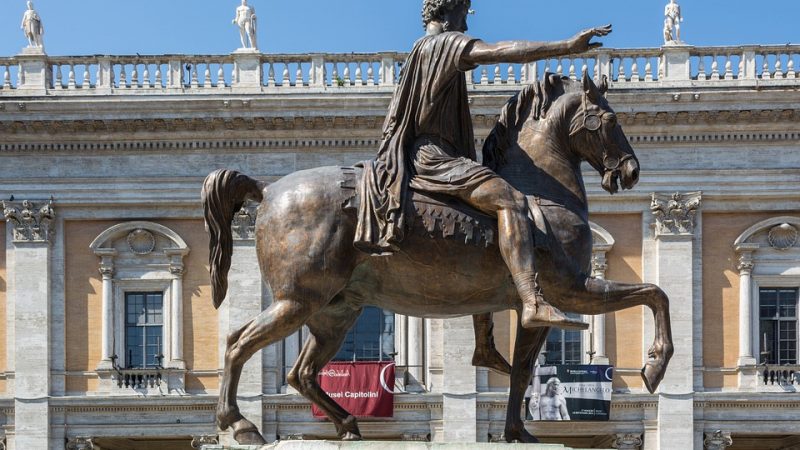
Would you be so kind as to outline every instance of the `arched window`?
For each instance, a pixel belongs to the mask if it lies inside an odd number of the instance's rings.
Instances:
[[[99,270],[102,275],[102,355],[97,368],[103,390],[111,390],[115,387],[159,388],[165,374],[169,390],[183,390],[183,373],[186,368],[183,356],[183,280],[184,270],[183,257],[190,252],[184,240],[176,232],[153,222],[134,221],[116,225],[104,231],[90,244],[90,248],[99,258]],[[148,369],[159,373],[147,373]]]
[[[758,364],[779,365],[796,365],[798,361],[798,303],[800,299],[800,248],[797,244],[800,227],[800,217],[782,216],[760,222],[749,228],[734,241],[734,248],[738,256],[737,267],[739,274],[739,296],[740,333],[738,366],[742,369]],[[745,381],[740,378],[740,385]]]

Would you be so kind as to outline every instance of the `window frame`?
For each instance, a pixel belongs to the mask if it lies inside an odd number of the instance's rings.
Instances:
[[[166,322],[164,313],[165,307],[165,297],[163,291],[125,291],[122,301],[125,312],[122,323],[124,339],[123,345],[125,356],[129,355],[130,345],[130,338],[128,331],[131,326],[143,329],[144,346],[143,365],[134,367],[130,365],[134,362],[126,360],[125,369],[159,369],[163,368],[164,362],[164,327]],[[128,309],[130,297],[135,295],[140,295],[144,297],[144,304],[147,312],[147,297],[156,295],[160,296],[161,323],[157,323],[131,324],[128,320]],[[161,327],[161,335],[158,341],[158,352],[162,356],[157,365],[148,365],[146,350],[148,346],[147,341],[148,334],[147,329],[156,327]]]
[[[128,368],[129,364],[127,360],[126,343],[126,327],[125,310],[128,293],[157,292],[162,292],[162,323],[161,354],[163,355],[162,366],[172,359],[170,342],[172,317],[171,294],[171,280],[167,279],[115,279],[114,294],[114,351],[117,356],[117,366],[121,368]],[[147,370],[156,368],[141,368]]]
[[[789,288],[798,290],[798,303],[796,307],[800,308],[800,274],[774,275],[761,275],[754,273],[751,280],[751,309],[754,313],[751,314],[751,343],[755,359],[757,364],[762,364],[761,358],[762,344],[760,340],[761,333],[760,298],[761,289],[785,289]],[[798,322],[796,337],[798,343],[800,346],[800,324]],[[800,364],[800,347],[796,351],[797,363],[792,365],[796,365]],[[757,263],[756,268],[760,264],[767,262],[762,260]],[[800,315],[796,321],[800,322]]]

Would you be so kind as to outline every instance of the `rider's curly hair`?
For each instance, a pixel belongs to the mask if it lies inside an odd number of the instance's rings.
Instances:
[[[423,27],[427,27],[430,22],[437,19],[442,19],[445,12],[451,10],[462,3],[470,6],[472,0],[424,0],[422,11],[422,15]]]

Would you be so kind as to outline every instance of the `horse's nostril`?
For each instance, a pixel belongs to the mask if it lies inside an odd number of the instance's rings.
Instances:
[[[633,170],[631,175],[633,183],[634,182],[638,182],[639,178],[639,169],[637,168]]]

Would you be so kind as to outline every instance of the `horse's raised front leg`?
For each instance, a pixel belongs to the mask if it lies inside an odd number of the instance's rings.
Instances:
[[[546,327],[531,329],[524,328],[518,323],[512,367],[507,415],[505,429],[505,438],[507,442],[538,443],[537,439],[524,428],[524,423],[521,416],[521,412],[524,396],[531,379],[533,360],[538,354],[545,342],[550,329]]]
[[[648,352],[649,359],[641,370],[641,376],[649,392],[653,394],[662,380],[674,350],[671,332],[668,297],[658,286],[651,284],[626,284],[591,278],[584,278],[582,283],[575,283],[573,290],[565,290],[568,285],[555,283],[550,287],[559,298],[558,306],[565,310],[575,313],[597,315],[643,305],[649,307],[654,314],[655,328],[655,340]]]
[[[217,424],[222,431],[232,426],[234,439],[240,444],[249,445],[260,445],[266,443],[255,425],[240,414],[236,399],[238,384],[244,364],[253,354],[266,346],[285,338],[300,328],[310,315],[310,307],[300,302],[288,300],[275,300],[269,308],[228,337],[224,369],[216,415]]]
[[[339,349],[348,331],[361,313],[361,309],[348,305],[337,298],[328,306],[313,315],[307,324],[310,332],[310,336],[303,347],[296,363],[288,375],[288,383],[298,390],[302,395],[311,401],[323,411],[335,425],[338,435],[342,440],[349,441],[361,440],[361,434],[357,424],[356,418],[329,397],[321,388],[318,382],[318,375],[320,371],[335,355]]]
[[[503,356],[498,351],[495,345],[493,333],[493,318],[491,313],[486,313],[473,316],[473,320],[475,339],[475,347],[472,361],[472,365],[488,368],[502,374],[511,375],[511,366]]]

